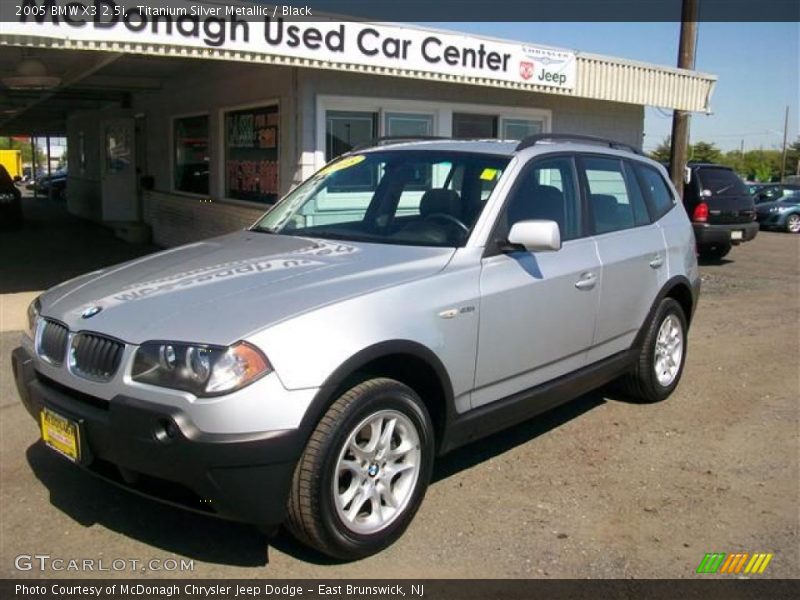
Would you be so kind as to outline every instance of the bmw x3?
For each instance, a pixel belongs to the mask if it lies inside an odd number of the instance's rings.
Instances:
[[[375,553],[395,541],[406,529],[423,500],[436,457],[613,381],[631,398],[649,403],[666,399],[678,385],[686,357],[688,328],[697,302],[699,283],[692,226],[662,166],[619,143],[583,137],[549,134],[511,141],[386,140],[337,158],[292,191],[248,229],[154,254],[70,280],[43,293],[29,307],[29,329],[12,358],[20,398],[39,425],[43,443],[85,469],[140,493],[204,513],[246,522],[271,532],[282,523],[303,542],[336,558],[353,559]]]

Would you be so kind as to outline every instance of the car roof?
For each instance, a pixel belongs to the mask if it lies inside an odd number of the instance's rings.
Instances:
[[[416,150],[454,152],[460,152],[511,157],[517,153],[517,148],[522,143],[518,140],[486,139],[443,139],[403,140],[392,141],[388,143],[352,149],[348,154],[384,152],[397,150],[402,151]],[[590,153],[596,153],[637,158],[653,164],[657,164],[646,156],[614,146],[610,147],[596,143],[588,143],[577,140],[553,140],[546,139],[538,141],[535,145],[528,146],[525,150],[534,149],[537,154],[547,151],[574,151]]]
[[[400,150],[416,150],[453,152],[457,151],[484,154],[491,154],[509,157],[513,155],[518,144],[517,140],[473,139],[437,139],[433,140],[414,140],[393,142],[389,144],[354,149],[351,153],[365,153]]]

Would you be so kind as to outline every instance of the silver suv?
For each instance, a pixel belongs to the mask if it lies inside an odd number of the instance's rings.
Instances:
[[[137,491],[201,512],[251,523],[270,531],[282,523],[306,543],[334,557],[350,559],[375,553],[397,539],[412,520],[425,494],[436,456],[537,414],[615,379],[631,397],[648,402],[666,399],[678,384],[686,355],[687,328],[697,301],[699,284],[692,227],[662,166],[617,143],[573,136],[541,135],[521,141],[394,140],[355,150],[330,163],[290,193],[247,230],[169,250],[73,279],[42,294],[29,308],[30,330],[13,354],[15,376],[24,405],[40,425],[44,443],[85,468]]]

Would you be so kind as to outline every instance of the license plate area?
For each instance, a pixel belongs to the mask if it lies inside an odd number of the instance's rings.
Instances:
[[[743,238],[743,231],[739,230],[733,230],[735,231],[731,231],[731,239],[734,240],[742,240]]]
[[[41,433],[43,442],[49,447],[73,462],[77,463],[81,462],[81,434],[79,422],[73,420],[63,416],[45,407],[40,414]]]

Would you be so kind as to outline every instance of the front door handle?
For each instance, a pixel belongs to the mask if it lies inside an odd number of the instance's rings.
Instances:
[[[649,263],[650,267],[654,269],[657,269],[664,265],[664,258],[661,254],[656,254]]]
[[[575,288],[582,290],[589,290],[595,287],[597,282],[597,278],[596,274],[592,273],[585,273],[581,275],[581,277],[575,284]]]

